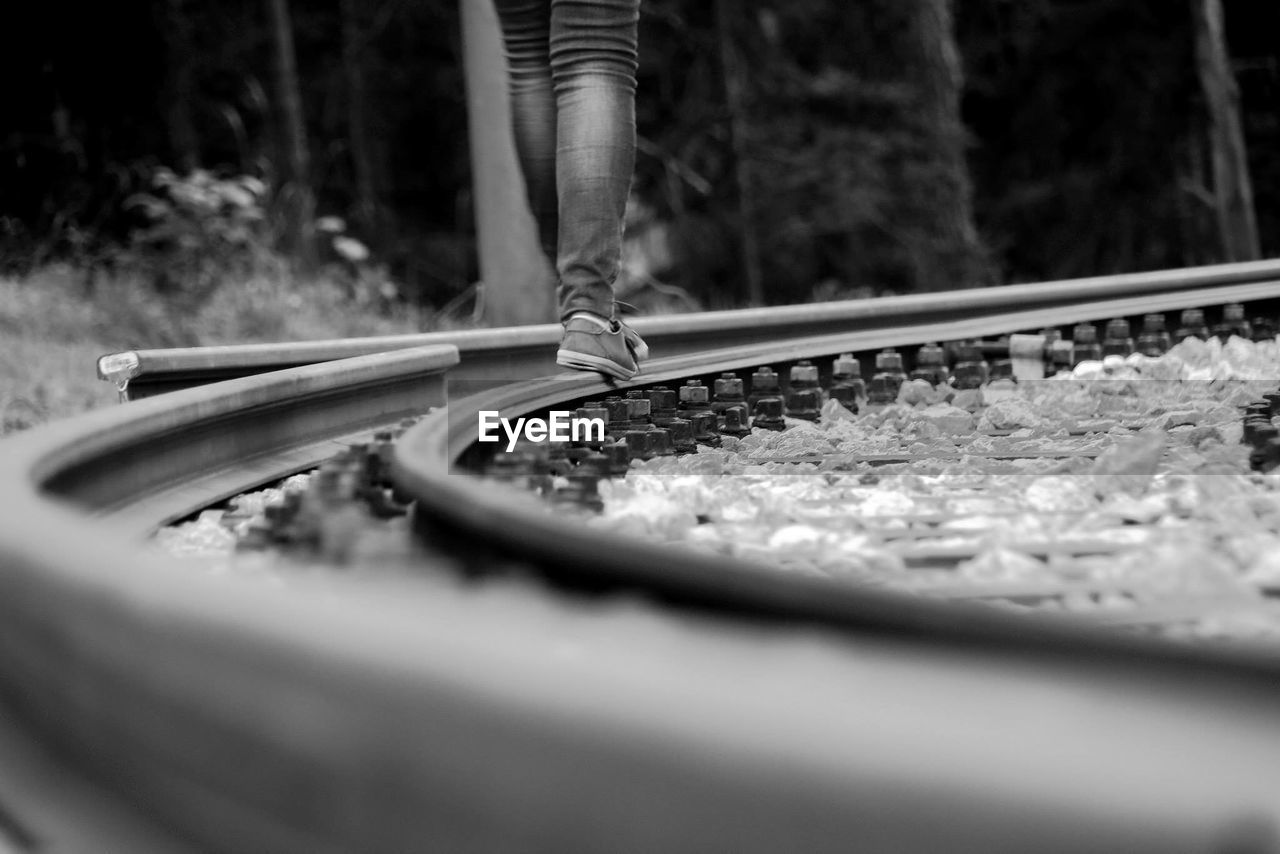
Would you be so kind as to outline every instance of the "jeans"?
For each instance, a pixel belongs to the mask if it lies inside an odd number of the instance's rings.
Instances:
[[[495,0],[507,55],[515,143],[543,250],[556,268],[561,321],[576,311],[588,311],[610,319],[613,314],[613,284],[620,270],[624,214],[635,164],[635,100],[640,0]]]

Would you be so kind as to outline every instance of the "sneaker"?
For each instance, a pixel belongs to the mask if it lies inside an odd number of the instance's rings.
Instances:
[[[636,332],[618,321],[607,321],[590,313],[578,312],[565,322],[562,340],[557,355],[557,364],[572,369],[593,371],[622,380],[630,379],[639,373],[638,361],[648,356],[648,348]]]

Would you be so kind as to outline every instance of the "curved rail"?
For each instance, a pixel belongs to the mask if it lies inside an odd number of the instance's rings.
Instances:
[[[586,529],[566,538],[564,525],[538,507],[513,502],[484,485],[457,463],[475,443],[478,411],[488,409],[512,419],[631,388],[828,355],[846,350],[865,351],[941,338],[943,333],[964,337],[1136,313],[1166,310],[1181,296],[1212,299],[1209,290],[1169,296],[1101,300],[1060,308],[990,314],[980,319],[877,330],[859,334],[798,338],[768,347],[736,348],[656,361],[640,376],[626,383],[606,383],[590,376],[567,374],[480,393],[434,413],[404,435],[396,447],[394,473],[399,484],[416,498],[419,522],[431,537],[485,544],[478,562],[497,566],[511,559],[535,566],[555,584],[586,591],[638,589],[668,602],[770,622],[805,620],[828,627],[859,632],[881,632],[998,649],[1057,654],[1150,667],[1167,666],[1178,672],[1270,679],[1280,675],[1280,653],[1249,655],[1182,647],[1046,621],[1031,624],[1025,619],[861,589],[826,579],[784,576],[766,567],[753,568],[736,559],[681,552],[677,565],[668,547],[632,541],[620,547],[612,537]],[[1214,291],[1219,298],[1246,300],[1274,296],[1277,285],[1239,285]]]
[[[1177,293],[1280,280],[1280,260],[1254,262],[948,292],[636,319],[634,324],[656,353],[675,356],[713,349],[771,344],[788,338],[975,319],[1016,305],[1028,310],[1066,308],[1081,301]],[[99,360],[99,377],[112,380],[137,398],[225,379],[395,349],[440,344],[458,347],[462,364],[450,375],[456,380],[493,385],[547,375],[556,371],[553,355],[562,330],[555,323],[511,329],[476,330],[284,344],[141,350],[110,354]],[[1188,295],[1177,307],[1196,307],[1198,297]]]
[[[289,448],[321,444],[388,422],[428,399],[453,351],[394,353],[229,383],[99,413],[3,443],[0,478],[8,513],[0,523],[0,700],[51,746],[170,833],[203,850],[342,851],[475,850],[848,850],[851,839],[869,850],[1176,851],[1274,850],[1280,749],[1274,722],[1280,699],[1260,660],[1133,667],[1108,663],[1135,653],[1103,642],[1092,658],[1041,657],[1009,647],[1005,622],[956,608],[870,597],[859,621],[810,619],[830,590],[778,587],[732,567],[754,609],[715,607],[729,567],[708,567],[691,585],[705,584],[699,619],[628,596],[561,597],[527,581],[456,582],[444,556],[427,559],[423,583],[369,585],[356,578],[299,579],[284,590],[244,578],[180,574],[126,535],[183,501],[139,511],[157,491],[181,492],[182,472],[209,472],[218,492],[237,437],[282,471],[299,463]],[[491,543],[500,508],[463,477],[444,476],[457,405],[412,430],[406,450],[431,454],[402,470],[457,516],[471,516]],[[909,331],[885,329],[654,364],[644,380],[821,352],[836,343],[863,348],[918,334],[938,321],[920,318]],[[590,378],[562,377],[502,394],[500,405],[538,406],[598,390]],[[158,448],[164,463],[135,478],[124,472]],[[982,646],[936,643],[964,632],[988,637]],[[613,545],[594,557],[606,569],[627,550]],[[68,501],[85,502],[111,515],[89,520]],[[562,529],[548,529],[572,561],[575,548]],[[760,620],[781,602],[792,609],[783,619]],[[327,406],[334,417],[322,430],[314,420]],[[1017,312],[1016,327],[1045,325]]]

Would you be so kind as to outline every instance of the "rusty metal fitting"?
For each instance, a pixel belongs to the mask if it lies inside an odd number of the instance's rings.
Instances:
[[[1136,340],[1135,348],[1140,354],[1150,357],[1157,357],[1167,352],[1172,343],[1170,335],[1165,327],[1165,320],[1163,314],[1146,314],[1143,318],[1142,330]]]
[[[679,387],[679,400],[681,407],[687,408],[694,407],[705,409],[709,409],[709,393],[707,387],[696,379],[691,379],[683,386]]]
[[[779,397],[767,397],[757,401],[752,422],[752,427],[775,431],[781,431],[785,429],[785,423],[783,417],[784,400]]]
[[[868,401],[877,404],[896,402],[898,391],[907,376],[903,368],[902,355],[892,348],[886,348],[877,354],[875,360],[877,371],[868,384]]]
[[[934,342],[929,342],[917,348],[915,364],[917,368],[922,367],[929,367],[945,365],[945,352],[941,346]]]
[[[790,389],[813,388],[820,388],[818,367],[807,360],[801,360],[791,367],[789,374]]]
[[[1280,428],[1275,427],[1270,421],[1260,423],[1256,424],[1253,433],[1252,444],[1256,447],[1261,447],[1273,439],[1280,438]]]
[[[1093,324],[1081,323],[1073,326],[1072,345],[1072,368],[1084,361],[1100,361],[1103,356],[1102,347],[1097,338],[1097,329]]]
[[[651,458],[652,452],[650,441],[650,429],[631,429],[626,432],[625,437],[630,459],[637,459],[646,460]]]
[[[989,380],[1006,379],[1015,379],[1012,359],[998,359],[991,362],[989,366]]]
[[[596,402],[589,402],[589,403],[576,409],[575,416],[580,419],[598,419],[604,422],[607,428],[610,420],[609,415],[609,411],[603,405]]]
[[[603,503],[599,496],[598,489],[599,478],[590,473],[574,473],[565,478],[564,484],[547,495],[553,506],[580,508],[599,512],[603,507]]]
[[[1256,415],[1246,415],[1243,420],[1242,442],[1256,445],[1260,442],[1258,438],[1260,429],[1264,427],[1274,428],[1269,418]]]
[[[1179,327],[1174,332],[1173,339],[1176,344],[1190,337],[1194,337],[1207,341],[1210,335],[1205,319],[1203,309],[1194,308],[1181,311]]]
[[[694,436],[693,425],[689,420],[676,418],[671,420],[666,429],[670,432],[672,446],[677,454],[684,454],[696,452],[696,441]]]
[[[1213,330],[1215,336],[1219,338],[1222,343],[1226,343],[1232,335],[1248,340],[1252,338],[1251,324],[1245,319],[1244,306],[1238,303],[1223,305],[1221,321]]]
[[[759,400],[768,397],[781,395],[780,378],[769,366],[761,366],[752,374],[751,389],[747,399],[748,405],[753,410]]]
[[[1254,469],[1265,472],[1270,472],[1280,465],[1280,438],[1273,438],[1254,448],[1249,457],[1250,463]]]
[[[584,430],[579,438],[571,440],[574,446],[598,450],[610,433],[608,411],[603,408],[578,407],[574,415],[580,419],[594,420],[598,419],[604,423],[604,435],[600,435],[593,430]]]
[[[693,427],[694,438],[696,443],[718,448],[721,443],[721,439],[718,428],[718,417],[711,411],[701,411],[693,414],[689,419]]]
[[[815,422],[819,417],[822,404],[822,397],[819,389],[807,388],[802,388],[789,391],[786,400],[786,416]]]
[[[928,342],[917,349],[915,366],[910,375],[910,379],[922,379],[935,386],[943,385],[948,381],[950,376],[945,363],[945,350],[936,343]]]
[[[1104,356],[1110,355],[1129,356],[1134,350],[1134,341],[1131,335],[1130,324],[1123,318],[1108,320],[1105,329],[1104,339],[1102,343],[1102,351]]]
[[[1073,357],[1073,343],[1069,340],[1059,338],[1049,344],[1049,358],[1051,373],[1071,369]]]
[[[875,365],[877,373],[889,373],[896,374],[904,378],[906,377],[902,355],[893,348],[887,348],[876,354]]]
[[[714,396],[711,406],[713,411],[721,417],[727,408],[737,405],[745,405],[746,401],[744,385],[743,381],[734,373],[724,373],[713,382]]]
[[[867,382],[867,400],[870,405],[887,405],[895,402],[901,385],[901,380],[896,375],[885,373],[877,373]]]
[[[1262,396],[1269,407],[1269,417],[1275,417],[1280,414],[1280,391],[1266,392]]]
[[[611,476],[622,476],[627,472],[631,459],[630,450],[625,440],[620,440],[606,443],[602,451],[608,461],[608,471]]]
[[[724,414],[724,423],[720,429],[724,435],[740,438],[751,433],[745,404],[728,408]]]
[[[954,349],[956,359],[952,372],[954,386],[959,389],[977,389],[989,380],[989,366],[983,355],[981,347],[976,341],[967,341],[957,345]]]
[[[859,401],[866,399],[866,385],[861,375],[861,365],[852,353],[842,353],[833,361],[832,382],[829,390],[830,396],[852,413],[858,412]]]
[[[861,364],[852,353],[842,353],[833,360],[832,371],[833,380],[862,378]]]
[[[932,341],[921,346],[917,349],[914,368],[909,375],[913,379],[922,379],[935,386],[942,385],[948,381],[949,377],[945,362],[945,352],[942,347]]]
[[[665,386],[658,386],[648,391],[648,397],[650,404],[650,412],[653,423],[659,426],[667,426],[668,422],[676,417],[678,394],[673,390]]]
[[[627,401],[629,412],[629,419],[632,426],[635,427],[651,424],[651,402],[646,398],[628,396]]]
[[[610,475],[611,466],[609,456],[601,450],[591,450],[578,460],[578,471],[594,473],[598,477],[606,477]]]
[[[663,428],[651,427],[648,432],[648,444],[650,456],[674,456],[676,452],[670,431]]]
[[[604,401],[607,412],[606,433],[620,437],[631,427],[630,415],[631,411],[628,401],[620,397],[609,397]]]
[[[691,420],[696,413],[708,413],[714,417],[714,412],[710,406],[708,388],[695,379],[687,381],[685,385],[680,387],[679,392],[680,403],[677,409],[677,416],[686,420]]]

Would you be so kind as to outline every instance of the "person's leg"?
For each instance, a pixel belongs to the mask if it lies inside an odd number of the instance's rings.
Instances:
[[[562,322],[581,310],[607,319],[613,317],[613,285],[621,265],[623,221],[635,163],[635,102],[639,0],[551,0],[550,60],[557,112],[556,180],[559,198],[559,299]]]
[[[556,185],[556,107],[552,84],[550,50],[551,0],[494,0],[501,26],[507,60],[513,130],[517,154],[526,185],[527,196],[538,227],[542,249],[553,266],[557,264],[558,242],[558,205]]]

